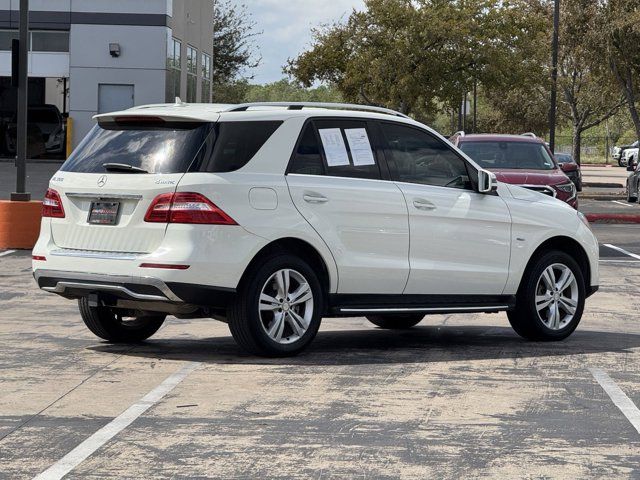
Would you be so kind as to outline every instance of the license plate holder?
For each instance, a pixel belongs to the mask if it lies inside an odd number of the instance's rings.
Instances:
[[[112,226],[117,224],[120,205],[120,202],[109,202],[98,201],[94,202],[91,202],[87,223],[95,225],[101,225]]]

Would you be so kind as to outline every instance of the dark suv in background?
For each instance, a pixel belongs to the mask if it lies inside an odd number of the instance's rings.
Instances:
[[[578,192],[582,192],[582,175],[580,167],[575,160],[571,154],[563,153],[555,153],[555,158],[560,167],[567,176],[574,184]]]
[[[452,143],[470,157],[481,167],[495,173],[498,180],[506,183],[518,185],[559,199],[567,203],[574,208],[578,208],[577,188],[563,171],[555,160],[551,152],[543,140],[532,134],[516,135],[492,134],[466,134],[459,132],[451,138]]]
[[[55,105],[44,104],[28,106],[27,121],[28,125],[27,130],[28,156],[31,158],[37,158],[45,155],[50,156],[63,156],[65,145],[65,133],[63,123],[63,118],[59,110]],[[6,152],[10,155],[15,155],[16,151],[16,134],[17,114],[14,113],[6,125],[5,136],[5,140]]]

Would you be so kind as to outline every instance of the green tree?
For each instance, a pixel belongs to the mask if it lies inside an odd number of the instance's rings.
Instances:
[[[213,98],[215,102],[234,103],[246,94],[248,87],[248,82],[252,77],[251,70],[259,66],[261,60],[255,40],[262,32],[256,31],[256,24],[244,5],[237,5],[231,0],[213,0],[214,11],[213,28],[213,51],[212,72]]]
[[[572,135],[573,155],[576,161],[580,163],[582,136],[584,132],[598,125],[616,113],[624,103],[617,87],[611,83],[607,65],[601,60],[606,57],[606,39],[602,33],[605,26],[597,3],[590,0],[563,0],[561,14],[559,69],[559,89],[561,93],[562,103],[559,113],[568,118],[572,126]]]
[[[249,102],[269,102],[290,101],[313,102],[342,102],[342,97],[339,92],[332,88],[327,86],[319,86],[315,88],[306,88],[296,83],[283,78],[282,80],[264,85],[250,85],[245,94],[242,101]]]
[[[318,81],[334,85],[348,100],[388,106],[419,117],[429,117],[441,110],[457,109],[465,92],[469,92],[477,80],[489,92],[505,89],[530,75],[532,67],[539,68],[535,61],[529,60],[545,27],[538,0],[365,0],[365,11],[352,13],[345,23],[334,23],[315,30],[311,49],[288,61],[286,72],[308,86]]]
[[[635,128],[636,138],[640,139],[640,115],[638,111],[640,98],[640,37],[640,9],[638,5],[638,0],[605,0],[600,3],[602,7],[605,20],[605,36],[607,43],[609,64],[614,78],[625,98],[628,110]]]

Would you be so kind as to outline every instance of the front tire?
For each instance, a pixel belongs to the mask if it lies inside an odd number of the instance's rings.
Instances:
[[[572,257],[562,251],[549,251],[537,257],[525,273],[516,298],[516,308],[508,313],[508,318],[514,330],[521,336],[529,340],[546,341],[556,341],[565,339],[577,328],[582,316],[586,295],[584,280],[580,267]]]
[[[298,257],[286,254],[281,254],[267,259],[250,271],[239,288],[237,297],[228,308],[227,316],[229,328],[234,339],[242,348],[253,354],[272,357],[278,357],[295,355],[305,349],[315,337],[320,325],[324,298],[320,282],[314,270],[305,262]]]
[[[166,315],[157,314],[149,315],[141,315],[135,316],[135,312],[129,312],[105,306],[100,306],[94,307],[89,305],[88,297],[83,297],[78,300],[79,309],[82,318],[88,329],[98,337],[113,343],[137,343],[146,340],[158,331],[166,319]]]
[[[420,323],[425,316],[422,314],[415,314],[411,315],[372,315],[366,317],[368,321],[383,329],[399,330],[408,329]]]

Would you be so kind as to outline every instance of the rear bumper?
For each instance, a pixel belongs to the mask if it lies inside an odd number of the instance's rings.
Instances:
[[[125,275],[115,275],[69,272],[44,269],[37,269],[34,273],[34,277],[39,287],[43,290],[69,298],[78,298],[95,294],[115,299],[142,302],[155,302],[224,308],[234,296],[235,290],[230,288],[216,287],[174,282],[167,282],[155,277],[137,277]]]

